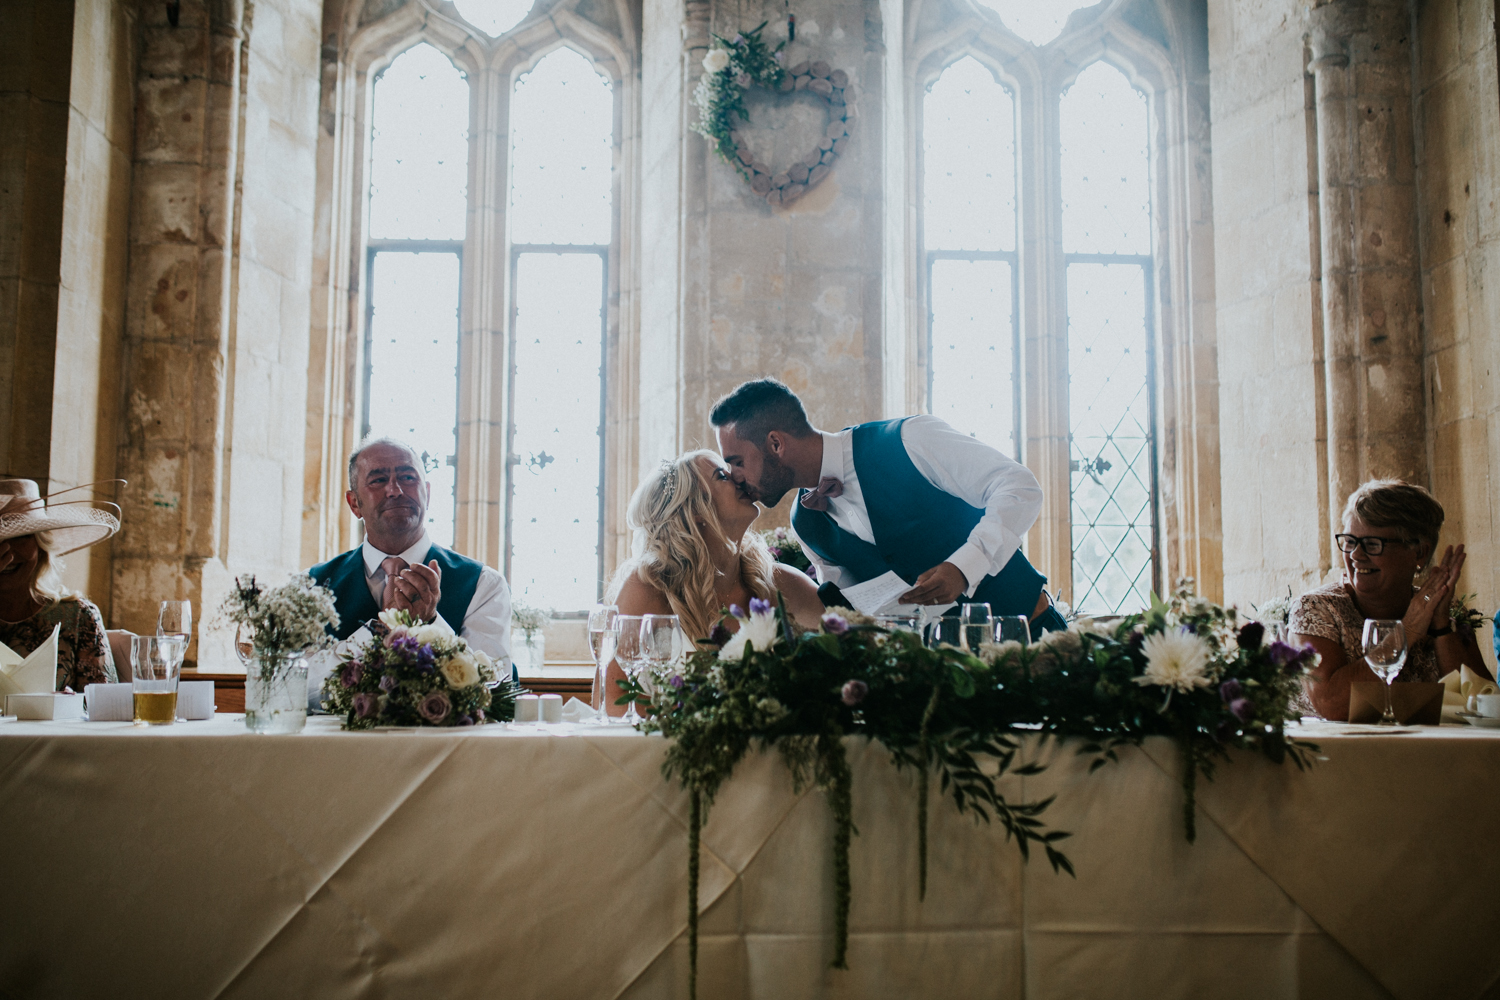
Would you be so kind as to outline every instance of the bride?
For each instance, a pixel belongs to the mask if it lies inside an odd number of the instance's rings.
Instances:
[[[746,533],[761,511],[730,478],[728,468],[715,452],[699,449],[667,462],[638,486],[627,507],[627,523],[634,531],[634,556],[620,567],[606,597],[623,615],[676,614],[689,639],[708,639],[720,624],[731,632],[738,630],[738,621],[724,610],[731,606],[748,607],[751,597],[774,602],[779,591],[789,613],[800,629],[816,629],[824,609],[813,581],[797,569],[774,561],[759,535]],[[611,667],[612,680],[618,679],[618,667]],[[613,712],[614,692],[607,701]]]

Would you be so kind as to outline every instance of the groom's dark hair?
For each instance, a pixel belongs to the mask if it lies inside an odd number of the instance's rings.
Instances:
[[[785,432],[795,438],[806,438],[814,433],[799,397],[783,383],[773,378],[764,378],[743,383],[715,404],[709,417],[714,428],[733,424],[735,435],[759,447],[763,447],[768,433],[773,430]]]

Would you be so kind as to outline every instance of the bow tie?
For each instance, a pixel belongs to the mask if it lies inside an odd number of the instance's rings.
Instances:
[[[818,487],[802,496],[800,501],[803,506],[816,511],[826,511],[829,507],[829,501],[842,495],[843,487],[841,480],[833,477],[823,477],[820,481]]]

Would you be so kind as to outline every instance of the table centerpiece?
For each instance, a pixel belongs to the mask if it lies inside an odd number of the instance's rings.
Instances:
[[[236,651],[246,666],[246,725],[251,731],[263,733],[293,733],[305,726],[307,702],[307,655],[333,646],[331,630],[340,624],[333,593],[304,574],[297,574],[278,587],[262,586],[253,575],[236,579],[220,610],[223,618],[236,626]]]

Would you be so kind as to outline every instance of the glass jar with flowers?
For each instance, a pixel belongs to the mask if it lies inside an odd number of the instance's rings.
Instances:
[[[512,608],[512,632],[511,651],[514,664],[519,674],[541,672],[545,659],[545,627],[550,617],[549,612],[529,606],[517,604]]]
[[[264,587],[253,577],[237,578],[220,611],[224,619],[236,627],[235,649],[246,667],[246,725],[251,731],[263,733],[297,733],[305,726],[307,702],[307,656],[333,645],[332,629],[340,623],[332,592],[305,575],[296,575],[278,587]]]

